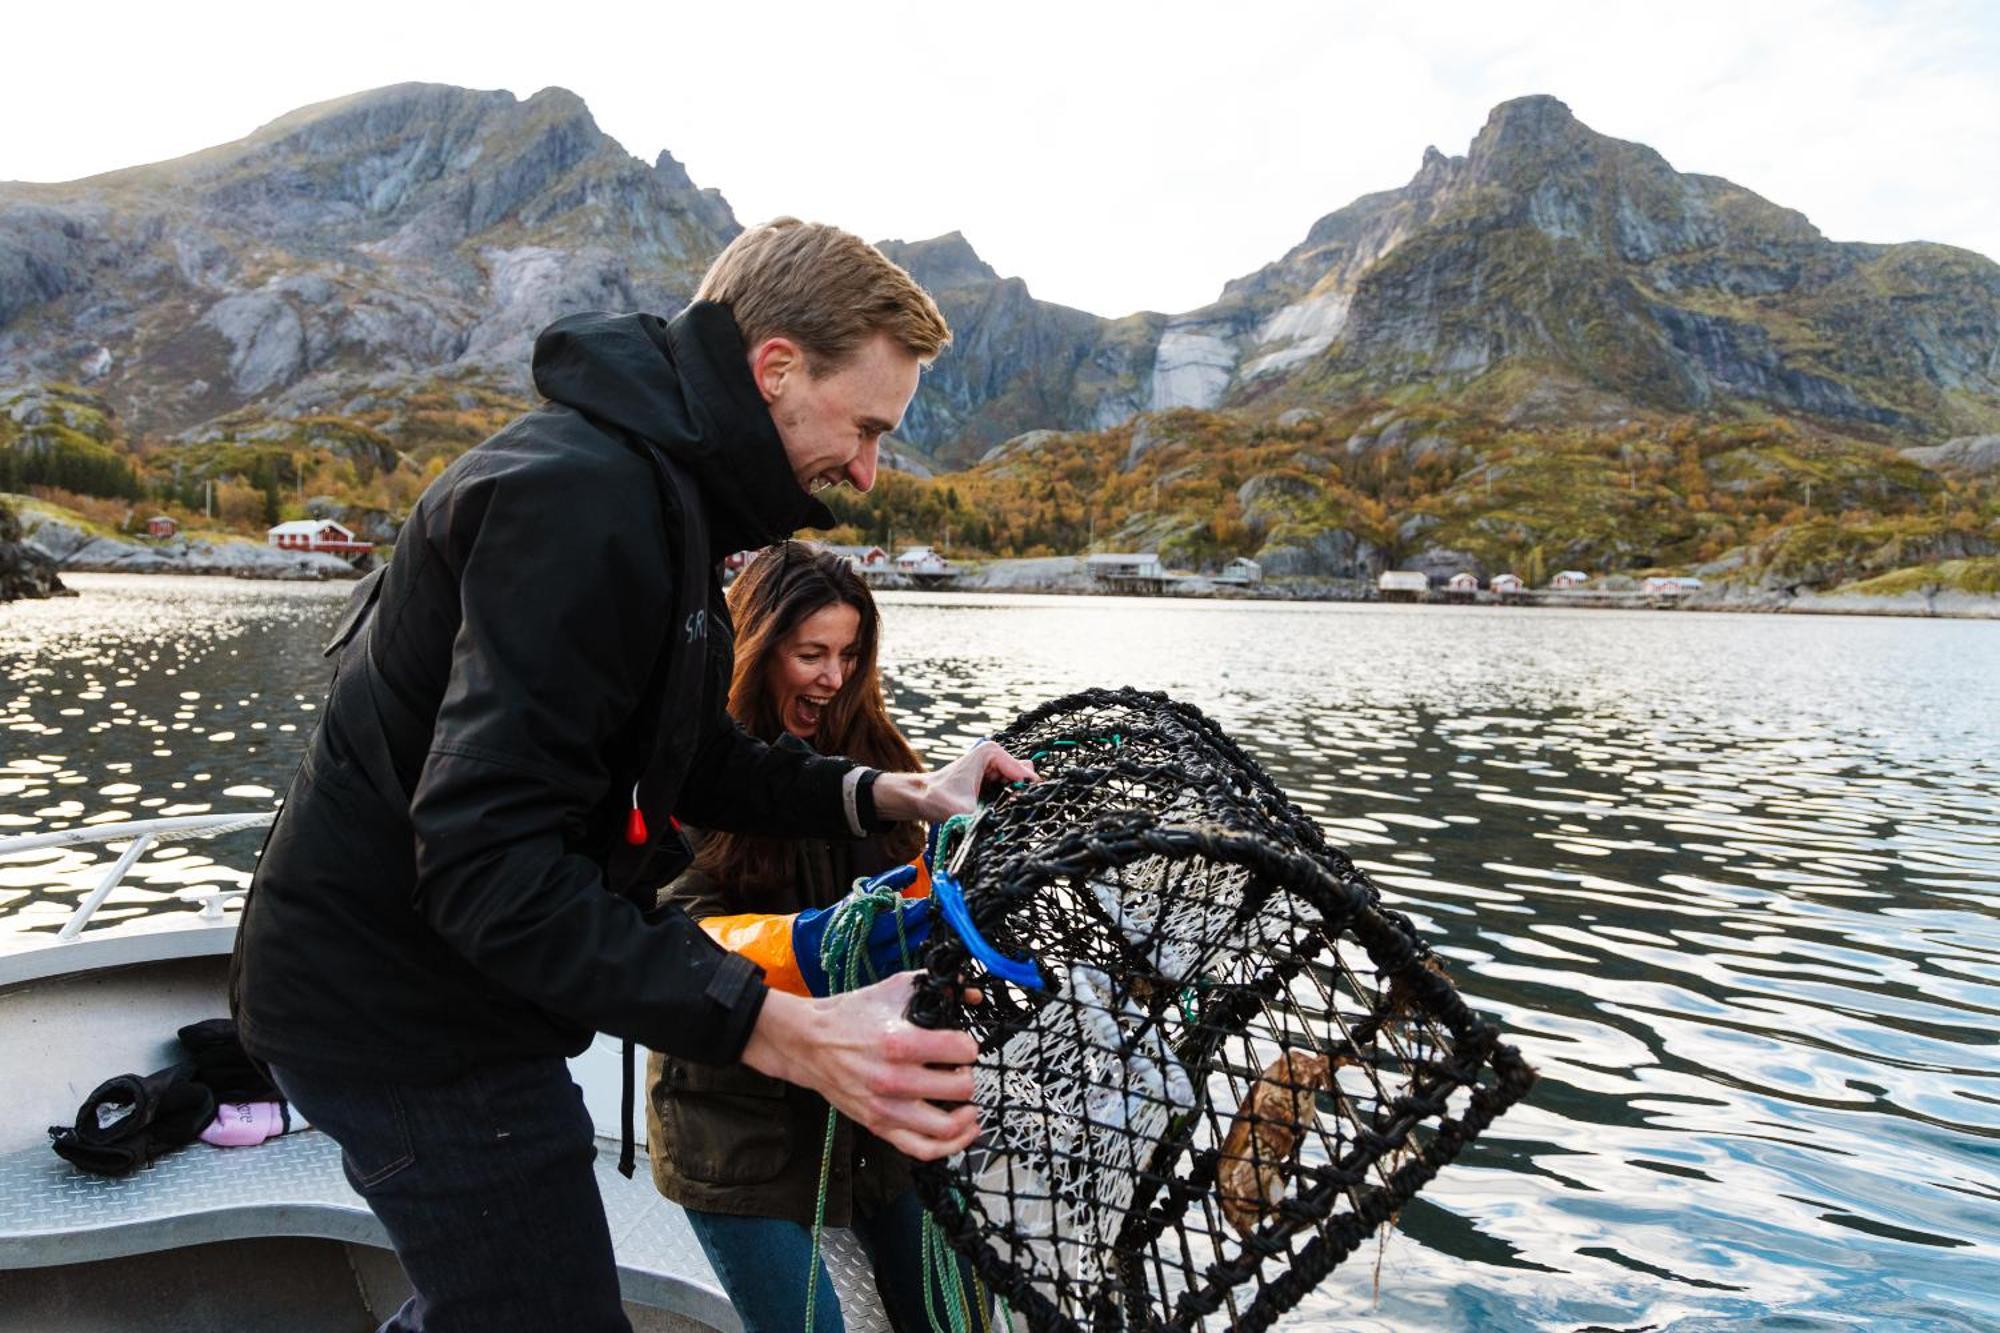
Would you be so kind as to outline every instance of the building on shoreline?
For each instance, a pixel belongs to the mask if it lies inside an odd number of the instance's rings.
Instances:
[[[856,572],[864,574],[888,569],[889,564],[888,552],[882,547],[877,545],[844,545],[828,544],[822,549],[846,559]]]
[[[1377,587],[1378,594],[1383,601],[1421,601],[1429,594],[1429,578],[1424,572],[1415,570],[1386,570],[1379,577]]]
[[[907,548],[895,558],[895,567],[898,572],[914,576],[947,574],[952,572],[949,562],[932,546],[922,545]]]
[[[1165,588],[1166,576],[1156,552],[1135,553],[1100,553],[1087,555],[1084,560],[1085,568],[1094,581],[1124,592],[1159,593]]]
[[[267,531],[267,544],[286,550],[319,552],[350,557],[373,553],[373,543],[358,540],[355,533],[340,523],[327,519],[306,519],[280,523]]]
[[[1247,586],[1260,585],[1263,580],[1262,566],[1256,561],[1245,557],[1238,557],[1229,561],[1213,580],[1214,584],[1230,586]]]

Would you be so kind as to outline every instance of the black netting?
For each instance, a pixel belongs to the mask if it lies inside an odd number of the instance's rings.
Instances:
[[[1262,1329],[1310,1290],[1532,1084],[1532,1071],[1467,1009],[1406,918],[1379,906],[1377,891],[1257,765],[1197,710],[1156,694],[1098,689],[1028,712],[998,739],[1037,764],[1044,781],[1002,795],[966,834],[957,877],[977,930],[1004,955],[1035,960],[1041,987],[1002,980],[954,932],[939,930],[925,951],[919,1021],[972,1031],[982,1048],[974,1080],[983,1133],[971,1150],[918,1170],[918,1186],[952,1242],[1036,1329]],[[976,1007],[955,998],[964,983],[984,990]]]

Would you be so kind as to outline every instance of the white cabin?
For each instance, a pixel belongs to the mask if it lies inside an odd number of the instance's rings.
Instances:
[[[372,544],[357,540],[354,532],[338,522],[322,519],[308,519],[282,522],[267,531],[267,544],[287,550],[317,551],[344,554],[372,550]]]
[[[1421,571],[1407,570],[1389,570],[1382,573],[1378,581],[1378,592],[1383,594],[1422,595],[1429,591],[1429,577]]]
[[[1230,560],[1214,581],[1221,584],[1241,585],[1245,586],[1261,584],[1262,578],[1261,565],[1256,561],[1243,556]]]
[[[1163,573],[1157,553],[1143,552],[1139,553],[1104,553],[1087,555],[1085,563],[1089,573],[1096,578],[1105,579],[1128,578],[1161,578]]]
[[[895,565],[899,572],[914,574],[942,574],[950,571],[949,562],[932,547],[927,545],[907,548],[896,557]]]

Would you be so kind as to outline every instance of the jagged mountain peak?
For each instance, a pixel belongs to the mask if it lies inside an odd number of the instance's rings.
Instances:
[[[881,242],[881,248],[927,287],[954,287],[972,283],[996,282],[1000,280],[998,273],[979,256],[976,250],[962,232],[955,230],[939,236],[912,242],[893,240]]]
[[[1498,185],[1524,195],[1552,189],[1601,194],[1649,190],[1673,192],[1681,179],[1664,157],[1649,147],[1602,134],[1577,119],[1566,104],[1551,96],[1536,95],[1513,99],[1496,106],[1470,144],[1461,171],[1451,172],[1451,185]]]
[[[662,149],[657,156],[652,169],[662,183],[673,189],[691,189],[695,188],[685,166],[677,160],[669,150]]]
[[[1549,94],[1532,94],[1518,97],[1496,104],[1474,140],[1475,152],[1483,146],[1490,148],[1559,140],[1579,132],[1596,134],[1580,122],[1566,103]]]
[[[538,90],[526,99],[524,105],[552,109],[564,113],[590,115],[587,103],[579,94],[559,85],[550,85]]]

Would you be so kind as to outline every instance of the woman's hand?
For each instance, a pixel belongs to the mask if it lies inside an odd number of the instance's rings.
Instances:
[[[971,1065],[979,1051],[974,1037],[962,1031],[919,1028],[905,1018],[915,977],[905,972],[862,989],[822,999],[807,999],[777,991],[769,992],[742,1057],[743,1063],[763,1073],[811,1088],[848,1117],[909,1156],[923,1161],[941,1158],[966,1148],[978,1135],[977,1109],[968,1103],[972,1095]],[[956,1109],[944,1110],[936,1102],[954,1103]]]
[[[922,820],[933,824],[955,815],[974,811],[982,790],[990,782],[1036,781],[1034,764],[1015,758],[995,742],[984,739],[946,767],[927,774],[884,772],[874,781],[873,796],[879,818],[888,821]]]

